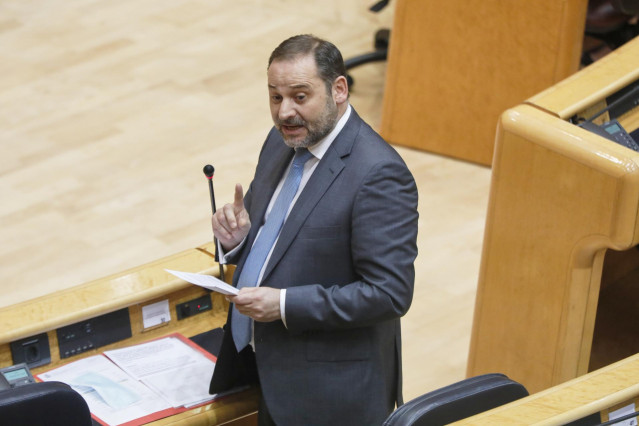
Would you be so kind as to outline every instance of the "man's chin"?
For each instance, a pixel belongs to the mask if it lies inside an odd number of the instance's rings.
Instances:
[[[306,141],[291,142],[291,141],[284,140],[286,145],[291,148],[300,148],[307,147]]]
[[[286,145],[292,148],[296,148],[305,147],[307,146],[307,138],[305,137],[291,137],[286,135],[280,131],[281,134]]]

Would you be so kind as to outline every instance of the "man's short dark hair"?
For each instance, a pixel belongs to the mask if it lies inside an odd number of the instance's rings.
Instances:
[[[329,93],[336,78],[340,76],[346,76],[346,71],[341,53],[335,45],[328,41],[319,38],[310,34],[304,34],[291,37],[281,43],[272,53],[268,62],[268,68],[275,60],[290,60],[313,53],[319,76],[324,82]]]

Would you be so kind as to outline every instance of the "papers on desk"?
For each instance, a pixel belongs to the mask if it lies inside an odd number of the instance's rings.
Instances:
[[[208,392],[214,368],[216,363],[208,358],[201,352],[194,349],[176,337],[170,337],[153,341],[140,345],[107,351],[103,353],[133,378],[145,384],[159,394],[175,408],[192,406],[213,399]]]
[[[177,271],[165,269],[165,271],[171,273],[171,274],[188,282],[220,293],[226,295],[236,295],[240,292],[238,289],[213,276],[201,274]]]
[[[107,351],[102,355],[98,355],[79,360],[36,376],[42,381],[59,381],[69,384],[85,398],[93,415],[102,423],[108,425],[138,425],[184,411],[190,407],[211,401],[218,395],[209,395],[208,390],[215,364],[215,357],[179,334],[174,334],[164,338],[125,348]]]
[[[170,404],[146,386],[132,378],[105,357],[101,355],[96,355],[68,364],[64,366],[37,376],[42,381],[58,381],[66,383],[83,396],[87,403],[92,414],[104,424],[111,425],[118,425],[127,423],[139,418],[143,418],[153,413],[164,411],[172,408]]]

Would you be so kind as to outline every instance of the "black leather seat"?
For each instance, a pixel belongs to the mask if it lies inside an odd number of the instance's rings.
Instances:
[[[589,0],[585,25],[585,31],[581,64],[587,66],[639,35],[639,0]]]
[[[495,373],[472,377],[434,391],[425,394],[412,400],[397,408],[384,422],[384,426],[426,426],[445,425],[511,402],[529,395],[524,386],[510,379],[504,375]]]
[[[92,426],[91,415],[87,404],[83,397],[66,384],[58,382],[42,382],[29,384],[10,389],[0,391],[0,424],[15,426]]]
[[[347,71],[364,64],[380,61],[384,61],[387,59],[388,49],[390,41],[390,29],[383,28],[376,31],[374,38],[374,50],[345,60],[344,63]],[[379,0],[369,9],[374,12],[378,12],[388,5],[389,0]],[[354,81],[353,77],[349,74],[346,75],[349,88],[352,88]]]

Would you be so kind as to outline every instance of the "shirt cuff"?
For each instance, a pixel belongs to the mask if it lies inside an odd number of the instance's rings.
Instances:
[[[285,307],[286,289],[281,289],[280,292],[280,309],[281,319],[284,324],[285,328],[287,328],[286,320],[285,315]]]
[[[246,236],[238,245],[227,253],[225,253],[224,249],[218,239],[217,242],[217,251],[219,259],[219,264],[228,264],[230,258],[234,256],[240,249],[244,244],[246,240]]]

